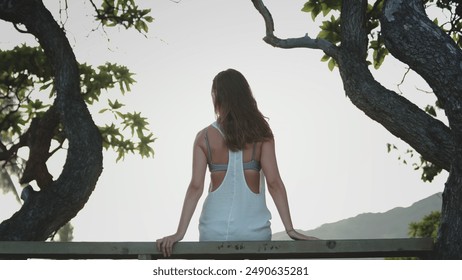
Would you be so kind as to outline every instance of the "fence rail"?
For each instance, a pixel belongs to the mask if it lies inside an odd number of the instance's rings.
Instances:
[[[254,241],[232,242],[180,242],[175,245],[172,258],[183,259],[283,259],[288,258],[292,259],[309,258],[372,258],[395,257],[408,257],[431,258],[433,249],[433,241],[429,238],[411,238],[409,239],[372,239],[338,240],[288,241]],[[27,259],[34,258],[57,259],[160,259],[164,257],[157,250],[154,242],[46,242],[24,241],[1,241],[0,246],[0,259]]]

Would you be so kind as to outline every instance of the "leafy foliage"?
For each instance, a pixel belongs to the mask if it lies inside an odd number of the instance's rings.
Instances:
[[[443,11],[447,12],[449,15],[447,21],[443,21],[440,25],[437,19],[434,19],[434,22],[440,26],[442,30],[449,34],[456,43],[462,48],[462,41],[461,37],[462,33],[462,2],[459,0],[427,0],[425,2],[428,7],[435,6]]]
[[[8,51],[0,51],[0,64],[8,66],[0,70],[0,133],[2,147],[9,147],[15,144],[20,138],[26,131],[34,118],[43,114],[51,105],[56,93],[53,84],[51,73],[44,54],[41,48],[22,45]],[[101,110],[100,114],[108,111],[113,114],[115,123],[100,126],[105,148],[115,150],[118,154],[118,159],[123,159],[127,153],[137,153],[144,157],[153,156],[154,152],[151,146],[155,139],[149,130],[147,119],[142,117],[140,113],[128,113],[120,111],[124,105],[116,101],[108,100],[108,109]],[[91,105],[100,101],[104,92],[117,86],[122,95],[131,90],[131,85],[135,84],[134,75],[126,67],[111,63],[107,63],[96,68],[86,64],[79,64],[82,94],[87,104]],[[64,133],[59,129],[55,134],[54,140],[58,141],[58,145],[62,145],[65,139]]]
[[[20,177],[25,160],[18,157],[18,150],[22,147],[27,146],[27,134],[35,119],[43,117],[52,106],[56,93],[53,82],[52,70],[43,51],[40,47],[32,47],[24,45],[19,45],[10,50],[0,50],[0,116],[0,163],[2,170],[9,173],[13,170],[15,175]],[[80,77],[80,85],[83,98],[88,105],[106,109],[100,110],[100,114],[110,114],[108,124],[100,124],[99,128],[102,135],[104,148],[114,150],[118,155],[117,160],[123,159],[128,153],[138,154],[144,157],[151,157],[155,154],[152,146],[155,139],[148,127],[148,120],[138,112],[129,112],[123,111],[123,104],[113,97],[104,97],[105,93],[119,91],[122,96],[131,91],[131,87],[135,82],[134,75],[127,67],[113,63],[108,62],[103,65],[94,66],[84,63],[79,65]],[[95,19],[104,27],[122,26],[126,28],[133,28],[142,33],[148,33],[148,24],[154,20],[150,15],[150,9],[140,9],[133,0],[110,0],[94,1],[90,1],[96,15]],[[54,130],[51,155],[65,146],[66,136],[60,125]],[[67,9],[67,0],[63,0]],[[106,106],[101,103],[107,102]]]
[[[412,223],[409,226],[409,236],[412,237],[430,237],[436,240],[437,236],[441,212],[437,211],[433,211],[428,215],[424,216],[424,217],[421,221]]]
[[[336,45],[340,43],[341,38],[340,31],[340,19],[338,13],[341,7],[341,0],[310,0],[303,5],[302,11],[304,12],[311,13],[311,17],[314,22],[318,15],[322,13],[323,17],[325,17],[332,12],[336,15],[331,15],[330,20],[324,21],[320,27],[321,30],[317,36],[317,38],[324,39]],[[327,55],[324,55],[321,59],[321,61],[328,62],[328,68],[332,71],[336,65],[336,63],[334,59]]]
[[[46,64],[44,53],[36,48],[33,48],[22,45],[15,48],[9,51],[0,51],[0,64],[5,66],[0,69],[0,134],[3,146],[7,144],[3,143],[6,139],[16,139],[23,132],[27,124],[35,117],[44,112],[49,105],[44,104],[40,99],[33,99],[32,90],[35,85],[45,90],[47,84],[51,83],[51,68]]]
[[[323,21],[320,27],[321,30],[317,37],[327,40],[335,45],[339,45],[341,37],[339,12],[341,8],[341,0],[311,0],[306,3],[302,9],[303,12],[311,13],[313,21],[321,14],[325,17],[330,14],[330,18],[326,21]],[[370,37],[369,48],[373,51],[372,56],[372,62],[368,62],[371,64],[377,69],[381,66],[388,52],[384,45],[383,39],[378,31],[380,11],[381,11],[383,4],[383,0],[377,0],[374,5],[368,5],[366,16],[367,20],[366,24]],[[331,57],[324,55],[321,61],[327,61],[329,69],[333,70],[336,64]]]
[[[310,0],[303,5],[302,11],[310,14],[314,22],[320,14],[328,20],[322,22],[319,33],[317,37],[327,40],[336,45],[340,45],[340,37],[341,39],[339,12],[341,8],[342,0]],[[373,65],[376,70],[380,67],[389,53],[384,44],[380,31],[380,25],[379,18],[384,4],[384,0],[378,0],[374,1],[370,1],[374,4],[369,4],[367,8],[366,19],[366,24],[369,35],[369,47],[372,51],[371,57],[369,63]],[[461,33],[462,27],[461,17],[462,15],[462,5],[460,1],[456,0],[425,0],[426,7],[436,7],[442,10],[449,12],[449,16],[448,20],[443,22],[439,25],[445,32],[451,36],[458,45],[462,47]],[[327,61],[329,69],[332,70],[335,64],[330,57],[324,55],[321,61]],[[435,23],[438,23],[438,19],[434,18]]]
[[[303,12],[311,13],[312,19],[314,21],[318,15],[322,12],[323,16],[327,16],[331,11],[339,11],[341,7],[341,1],[335,0],[310,0],[304,4],[304,6],[302,9]]]
[[[99,9],[94,2],[95,1],[90,1],[94,7],[97,14],[96,19],[101,22],[102,26],[112,27],[120,25],[127,29],[134,28],[138,31],[144,33],[148,33],[148,23],[150,23],[154,20],[149,14],[151,10],[149,9],[139,9],[134,0],[103,0]]]
[[[119,110],[124,106],[116,100],[113,102],[109,99],[109,108],[102,109],[99,113],[109,112],[113,114],[115,120],[119,120],[119,125],[115,125],[114,123],[100,127],[103,137],[103,147],[106,149],[113,148],[118,154],[117,160],[123,159],[126,153],[137,153],[144,157],[149,157],[155,154],[151,146],[155,139],[152,133],[149,133],[149,129],[147,127],[148,123],[146,118],[142,117],[140,113],[136,112],[130,113],[124,113]],[[121,132],[119,127],[122,127],[122,130],[129,130],[130,134],[128,137]],[[135,137],[137,141],[132,141]]]
[[[417,222],[413,222],[409,224],[409,229],[408,236],[414,238],[432,238],[435,242],[437,237],[441,212],[439,211],[432,211],[431,213],[425,216],[421,220]],[[403,257],[399,258],[386,258],[392,260],[415,260],[418,258]]]
[[[437,175],[441,173],[442,169],[434,164],[424,159],[420,156],[416,156],[416,151],[412,149],[407,149],[404,153],[398,156],[398,160],[404,164],[408,164],[412,162],[413,169],[417,171],[421,170],[421,180],[424,182],[432,182]],[[388,153],[395,152],[400,152],[397,146],[393,144],[387,143],[387,149]]]

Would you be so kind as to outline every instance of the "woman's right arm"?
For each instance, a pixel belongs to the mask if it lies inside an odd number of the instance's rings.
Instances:
[[[203,192],[207,161],[205,153],[201,145],[204,138],[203,131],[200,131],[196,137],[193,150],[193,158],[192,177],[186,193],[180,218],[176,233],[157,240],[157,249],[162,252],[164,256],[170,256],[172,252],[173,246],[175,243],[183,239],[198,202]]]

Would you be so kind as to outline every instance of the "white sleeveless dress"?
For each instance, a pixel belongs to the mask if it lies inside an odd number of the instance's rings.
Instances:
[[[271,240],[271,231],[270,224],[271,214],[266,206],[264,178],[260,170],[260,192],[257,194],[252,192],[246,182],[244,174],[243,154],[242,151],[233,152],[229,150],[229,156],[226,173],[223,181],[219,187],[212,192],[209,192],[205,201],[203,207],[199,222],[199,241],[242,241]],[[221,132],[217,124],[211,124]]]

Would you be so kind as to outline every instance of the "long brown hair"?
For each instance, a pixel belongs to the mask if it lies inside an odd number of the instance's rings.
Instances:
[[[219,114],[217,121],[221,127],[225,136],[225,140],[228,148],[233,151],[244,149],[246,144],[263,141],[273,138],[273,134],[269,125],[265,118],[259,110],[255,99],[248,83],[244,76],[239,72],[233,69],[228,69],[217,74],[213,81],[212,88],[212,94],[214,97],[214,102],[215,112]]]

